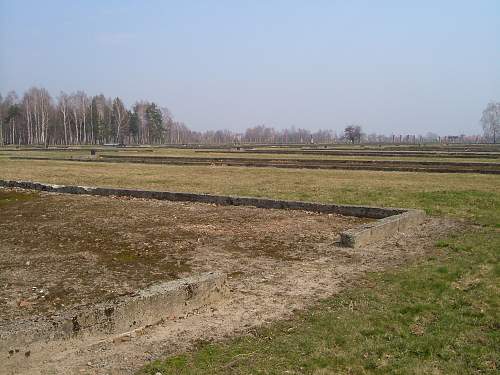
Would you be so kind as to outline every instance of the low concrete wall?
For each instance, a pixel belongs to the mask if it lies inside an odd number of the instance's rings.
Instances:
[[[377,220],[376,222],[367,224],[345,231],[341,233],[341,242],[344,246],[351,247],[360,247],[389,237],[399,232],[405,232],[410,228],[423,222],[425,215],[424,211],[420,210],[408,210],[408,211],[392,216]]]
[[[101,188],[77,186],[54,185],[25,181],[0,180],[0,186],[72,194],[84,194],[104,196],[126,196],[150,199],[207,203],[222,205],[251,206],[262,208],[300,210],[323,213],[333,213],[341,215],[379,219],[375,222],[345,231],[341,235],[341,244],[348,247],[360,247],[387,237],[399,232],[405,231],[409,228],[422,222],[425,216],[423,210],[416,210],[397,208],[386,208],[366,206],[325,204],[310,202],[279,200],[260,198],[223,196],[217,195],[175,192],[139,190],[135,189]]]
[[[124,196],[149,199],[206,203],[221,205],[251,206],[263,208],[301,210],[314,212],[327,213],[333,213],[348,216],[362,217],[378,219],[383,218],[405,212],[405,209],[395,208],[385,208],[365,206],[325,204],[310,202],[279,200],[262,198],[238,197],[204,194],[130,189],[89,187],[77,186],[55,185],[25,181],[0,180],[0,186],[69,194],[83,194],[105,196]]]
[[[196,276],[158,284],[139,291],[134,296],[117,298],[107,302],[88,306],[81,306],[54,316],[31,318],[13,322],[0,327],[0,355],[19,353],[23,354],[33,350],[33,344],[55,340],[63,340],[90,337],[99,337],[104,335],[125,333],[143,327],[155,324],[162,320],[173,316],[177,317],[201,308],[212,305],[226,296],[228,292],[225,275],[217,271]]]

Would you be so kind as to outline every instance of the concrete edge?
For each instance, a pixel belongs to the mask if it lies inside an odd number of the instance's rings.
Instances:
[[[345,246],[355,248],[368,245],[374,242],[382,240],[395,234],[401,232],[405,232],[412,227],[417,225],[423,222],[425,218],[425,212],[422,210],[410,209],[402,213],[377,220],[377,221],[347,230],[341,233],[341,244]]]
[[[300,210],[323,213],[331,213],[349,216],[378,219],[374,222],[341,232],[341,242],[343,246],[355,248],[366,245],[403,231],[422,222],[425,216],[425,212],[420,210],[386,207],[388,208],[368,206],[327,204],[311,202],[278,200],[263,198],[241,197],[191,193],[129,189],[91,187],[47,184],[27,181],[0,180],[0,186],[69,194],[83,194],[103,196],[126,196],[138,198],[177,201],[208,203],[220,205],[251,206],[260,208]]]
[[[327,204],[311,202],[280,200],[261,198],[229,196],[192,193],[142,190],[136,189],[110,188],[77,186],[63,185],[57,185],[26,181],[0,180],[0,186],[14,188],[18,188],[50,192],[72,194],[83,194],[103,196],[122,196],[149,199],[205,203],[221,205],[252,206],[260,208],[300,210],[322,213],[333,213],[348,216],[379,219],[399,214],[407,211],[406,209],[398,208],[387,208],[368,206]]]
[[[229,292],[226,275],[219,272],[210,272],[199,275],[153,285],[130,296],[116,298],[106,302],[92,305],[81,306],[47,317],[35,317],[15,321],[0,328],[0,353],[8,353],[12,356],[16,353],[25,353],[33,349],[33,345],[46,343],[55,340],[61,340],[80,339],[88,337],[98,338],[114,334],[120,334],[153,325],[172,316],[178,317],[202,308],[210,306],[222,300]]]

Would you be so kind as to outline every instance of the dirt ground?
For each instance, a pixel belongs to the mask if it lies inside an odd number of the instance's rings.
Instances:
[[[218,269],[230,273],[228,282],[231,292],[227,300],[209,309],[184,316],[173,317],[160,324],[118,339],[95,342],[81,342],[75,341],[48,343],[42,350],[32,353],[28,360],[3,359],[5,373],[48,374],[130,374],[151,360],[188,349],[201,340],[221,340],[234,334],[251,334],[253,328],[291,315],[297,309],[302,309],[355,284],[366,272],[381,270],[407,263],[436,251],[434,244],[437,237],[457,228],[457,223],[443,219],[429,219],[420,227],[371,246],[355,250],[339,247],[336,241],[340,230],[360,223],[359,219],[305,213],[301,212],[175,203],[57,195],[44,195],[43,202],[59,202],[58,208],[48,208],[34,216],[39,219],[19,218],[14,225],[12,216],[21,210],[8,205],[1,206],[0,233],[2,252],[8,242],[4,240],[7,229],[26,230],[26,223],[32,223],[30,233],[40,234],[36,229],[42,214],[62,224],[61,228],[79,227],[83,233],[93,226],[100,228],[105,224],[115,229],[109,243],[120,240],[134,248],[145,242],[158,249],[170,247],[163,257],[172,256],[183,261],[180,267],[169,268],[162,273],[177,277],[193,272]],[[141,276],[136,275],[134,267],[122,269],[126,277],[119,278],[120,267],[112,268],[107,261],[98,262],[114,275],[108,280],[105,275],[98,279],[102,289],[113,286],[118,293],[133,287],[155,281],[155,272],[160,272],[154,262],[137,262]],[[36,198],[15,203],[27,208],[45,204]],[[188,231],[192,235],[175,237],[177,240],[164,243],[171,236]],[[26,261],[20,254],[15,264],[11,253],[10,263],[22,266]],[[96,254],[103,246],[88,251],[97,261]],[[85,221],[88,211],[92,212],[93,220]],[[136,227],[137,235],[132,236],[128,231]],[[80,252],[74,250],[68,254],[76,254],[82,259]],[[9,212],[9,219],[4,218],[4,212]]]
[[[47,314],[74,305],[93,303],[121,295],[128,294],[157,282],[170,280],[206,271],[220,270],[236,278],[253,269],[263,259],[283,266],[292,262],[317,259],[323,248],[337,241],[340,231],[364,223],[365,219],[332,215],[324,215],[298,211],[273,210],[248,207],[218,207],[214,205],[147,200],[68,195],[0,190],[1,207],[0,224],[0,296],[0,325],[6,321],[35,314]]]

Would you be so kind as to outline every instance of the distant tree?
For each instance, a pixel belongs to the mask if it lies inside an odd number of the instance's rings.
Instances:
[[[164,134],[163,121],[163,117],[161,109],[154,103],[151,103],[146,109],[146,116],[150,129],[150,143],[162,143]]]
[[[68,134],[69,111],[69,98],[67,94],[61,91],[60,95],[58,99],[58,110],[60,111],[62,118],[61,117],[63,128],[64,140],[64,144],[68,145],[69,141]]]
[[[361,142],[362,130],[361,126],[357,125],[350,125],[345,128],[344,131],[345,138],[349,141],[354,144],[357,141],[359,143]]]
[[[500,102],[490,102],[485,109],[482,114],[481,120],[480,121],[482,125],[485,137],[488,138],[492,138],[494,144],[496,141],[496,137],[500,130]]]
[[[18,134],[22,137],[22,142],[29,144],[43,144],[48,147],[48,139],[49,117],[51,113],[52,105],[52,100],[47,90],[43,88],[31,87],[24,95],[21,104],[23,115],[23,123],[24,127],[22,134]]]
[[[147,113],[147,109],[149,108],[150,104],[149,102],[140,100],[136,102],[133,107],[133,112],[136,114],[138,130],[137,141],[140,144],[145,144],[150,143],[150,126]]]
[[[70,116],[72,123],[72,143],[77,144],[85,143],[88,141],[87,126],[87,111],[90,103],[87,96],[84,92],[80,90],[75,93],[71,94],[68,98],[69,110]]]
[[[137,139],[139,132],[139,127],[140,123],[139,121],[139,117],[136,111],[135,110],[133,111],[128,111],[129,123],[129,136],[130,138],[131,136],[135,143],[138,143]],[[129,142],[130,144],[130,140],[129,138]]]
[[[22,117],[22,112],[21,107],[18,103],[13,103],[8,105],[7,114],[5,118],[5,122],[9,125],[10,135],[10,144],[16,144],[16,136],[17,138],[17,143],[21,143],[21,134],[17,126],[17,124],[21,121]]]
[[[120,98],[116,97],[113,101],[112,108],[113,129],[115,136],[115,143],[122,143],[124,139],[124,135],[128,133],[129,120],[128,113],[123,103]]]

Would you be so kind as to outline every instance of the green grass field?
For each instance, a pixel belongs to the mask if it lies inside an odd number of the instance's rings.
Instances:
[[[251,334],[218,343],[202,343],[189,352],[157,361],[144,367],[143,374],[298,374],[497,374],[499,365],[500,341],[499,331],[500,176],[468,174],[437,174],[390,172],[297,170],[254,168],[175,166],[10,160],[0,157],[0,178],[33,180],[51,183],[130,187],[177,191],[188,191],[314,201],[423,208],[431,215],[448,216],[468,223],[465,231],[437,240],[434,254],[416,264],[385,272],[367,275],[359,286],[332,297],[305,311],[297,312],[292,319],[274,323],[258,329]]]
[[[154,362],[143,369],[142,374],[276,374],[497,374],[499,362],[498,301],[500,269],[498,265],[499,234],[492,231],[482,229],[454,237],[436,244],[443,250],[439,256],[428,259],[422,264],[400,271],[369,275],[360,286],[320,303],[312,309],[298,313],[291,319],[258,329],[254,334],[214,344],[204,343],[191,352]]]

